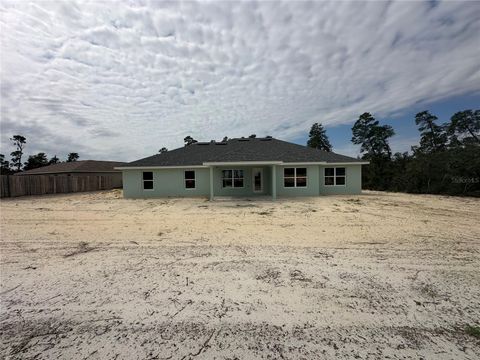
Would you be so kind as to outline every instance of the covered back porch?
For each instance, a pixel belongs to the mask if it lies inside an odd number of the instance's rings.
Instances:
[[[212,200],[216,197],[269,197],[276,200],[277,191],[276,166],[281,162],[273,162],[264,163],[266,162],[253,163],[249,162],[248,164],[242,163],[208,163],[210,174],[210,199]]]

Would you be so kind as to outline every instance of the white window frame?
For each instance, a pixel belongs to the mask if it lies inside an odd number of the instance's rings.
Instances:
[[[185,190],[196,190],[196,172],[197,171],[188,169],[186,170],[184,170],[184,186]],[[187,171],[189,172],[193,172],[194,174],[194,178],[192,179],[187,179],[186,177],[186,173]],[[193,179],[194,183],[194,187],[192,188],[187,188],[187,180],[192,181]]]
[[[225,189],[240,189],[245,187],[245,173],[244,169],[223,169],[221,170],[222,174],[222,188]],[[231,179],[232,181],[232,187],[225,187],[223,183],[223,181],[226,179]],[[230,178],[224,178],[223,175],[223,171],[231,171],[232,175],[232,177]],[[243,185],[241,187],[237,186],[235,186],[234,181],[235,183],[235,179],[242,179],[242,181]],[[235,171],[242,171],[242,177],[235,177],[234,174]]]
[[[347,168],[342,166],[338,166],[340,167],[325,167],[324,170],[324,181],[323,185],[327,187],[335,186],[346,187],[347,183]],[[328,168],[333,168],[334,170],[334,175],[332,176],[327,176],[326,173],[326,169]],[[332,178],[334,179],[334,183],[330,185],[331,184],[327,185],[325,182],[326,177],[327,178]],[[337,175],[337,169],[340,169],[338,168],[342,168],[346,171],[344,171],[344,175]],[[344,184],[337,184],[337,178],[340,177],[344,178]]]
[[[284,167],[283,170],[283,188],[289,189],[290,188],[307,188],[308,186],[308,168],[306,167]],[[285,186],[285,178],[294,179],[294,185],[293,187],[289,187]],[[293,168],[294,170],[294,176],[285,176],[285,169],[291,169]],[[305,178],[305,186],[297,186],[297,178]],[[305,169],[306,175],[307,176],[297,176],[297,169],[301,169]]]
[[[154,191],[154,172],[152,171],[142,171],[142,187],[143,191]],[[151,180],[147,180],[143,179],[143,174],[146,173],[152,173],[152,178]],[[145,182],[151,182],[152,184],[152,189],[146,189],[145,186]]]

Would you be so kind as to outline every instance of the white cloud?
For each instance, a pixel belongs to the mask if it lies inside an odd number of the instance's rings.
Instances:
[[[443,2],[436,4],[417,2],[388,3],[378,2],[247,2],[169,3],[156,1],[106,2],[7,2],[0,4],[1,18],[2,150],[13,132],[22,132],[29,138],[28,152],[47,151],[63,155],[69,151],[84,152],[83,158],[131,160],[152,154],[164,145],[170,148],[181,146],[183,137],[190,134],[201,140],[217,139],[254,133],[292,139],[307,131],[312,122],[320,121],[329,126],[348,123],[367,110],[383,117],[398,112],[421,100],[433,100],[478,91],[480,87],[480,21],[480,3]],[[391,140],[403,149],[402,139]]]

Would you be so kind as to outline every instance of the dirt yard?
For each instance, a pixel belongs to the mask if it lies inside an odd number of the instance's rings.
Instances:
[[[480,326],[480,200],[472,199],[368,192],[360,196],[338,196],[272,201],[207,201],[203,199],[123,200],[119,191],[10,199],[1,201],[0,359],[305,359],[335,358],[356,359],[479,359],[480,340],[470,326]]]

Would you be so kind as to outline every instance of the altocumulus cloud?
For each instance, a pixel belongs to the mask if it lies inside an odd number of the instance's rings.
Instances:
[[[405,3],[353,2],[239,2],[177,3],[139,1],[119,2],[53,2],[1,1],[1,33],[2,149],[5,153],[9,135],[20,132],[30,139],[28,152],[46,151],[63,155],[69,151],[81,152],[83,158],[132,160],[155,152],[164,145],[170,148],[182,145],[183,137],[190,134],[204,140],[246,135],[253,133],[293,139],[306,131],[312,122],[320,121],[329,126],[351,122],[364,110],[383,116],[395,113],[421,100],[434,100],[480,90],[480,2],[409,2]]]

